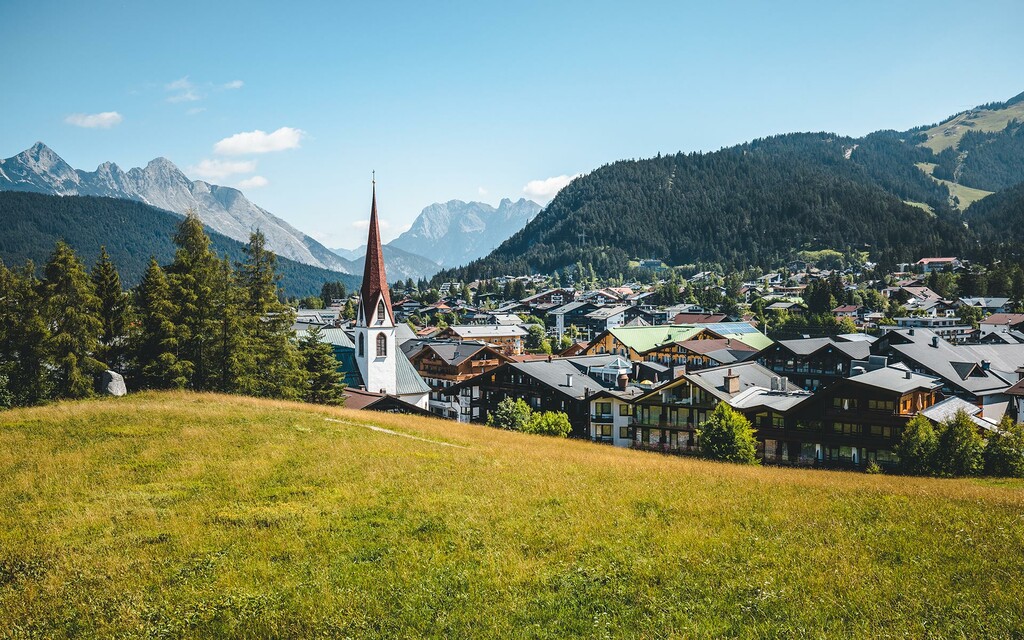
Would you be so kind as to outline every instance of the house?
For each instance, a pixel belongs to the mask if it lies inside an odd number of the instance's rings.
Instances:
[[[780,340],[760,352],[756,358],[760,364],[778,375],[787,376],[796,386],[809,391],[817,391],[851,375],[854,362],[868,358],[870,354],[870,343],[862,341],[853,342],[836,340],[826,337],[789,340]]]
[[[902,365],[878,367],[839,381],[816,394],[796,412],[793,425],[765,430],[764,435],[784,444],[789,453],[789,462],[794,462],[793,454],[799,452],[795,462],[838,467],[863,467],[871,461],[883,467],[896,467],[899,462],[892,449],[900,439],[904,427],[914,415],[936,404],[943,383],[939,377],[914,372]]]
[[[855,321],[859,320],[863,312],[863,307],[859,305],[842,305],[832,309],[832,314],[838,319],[845,318],[849,318]]]
[[[528,332],[520,326],[512,325],[453,325],[438,333],[438,338],[444,340],[467,341],[482,341],[496,346],[506,355],[523,354],[523,340]]]
[[[954,270],[963,266],[962,262],[957,257],[930,257],[918,260],[914,265],[923,273],[929,273],[936,271]]]
[[[680,347],[678,343],[696,339],[732,339],[755,349],[760,350],[770,345],[772,341],[750,324],[744,322],[684,325],[664,325],[649,327],[616,327],[603,332],[592,340],[586,351],[590,355],[613,353],[621,355],[635,362],[644,361],[653,361],[668,365],[684,365],[686,360],[686,350]]]
[[[590,439],[596,442],[611,444],[618,447],[631,447],[634,439],[633,424],[632,426],[634,403],[650,386],[642,387],[625,383],[622,388],[604,389],[591,396]]]
[[[785,312],[794,315],[802,316],[806,313],[807,309],[806,305],[798,302],[788,301],[778,301],[770,304],[765,308],[766,311],[778,313],[781,312]]]
[[[544,291],[520,300],[521,304],[529,308],[536,307],[542,305],[553,305],[560,306],[576,299],[576,290],[568,288],[555,288]]]
[[[1024,313],[994,313],[981,321],[979,326],[982,336],[986,335],[990,333],[1006,331],[1020,331],[1024,330]]]
[[[984,297],[966,297],[959,299],[959,304],[963,306],[971,307],[980,309],[984,315],[999,314],[1005,314],[1009,302],[1009,298],[1001,297],[988,298]]]
[[[443,394],[445,389],[511,361],[507,356],[497,349],[483,342],[431,341],[411,341],[402,346],[412,364],[431,389],[429,404],[430,412],[439,416],[463,422],[469,422],[470,411],[468,396]]]
[[[649,325],[653,325],[653,317],[639,307],[631,305],[617,305],[597,308],[584,316],[591,331],[597,333],[616,327],[632,323],[637,319],[641,319]]]
[[[630,374],[631,368],[626,360],[611,355],[568,358],[549,358],[520,362],[508,362],[486,373],[479,375],[447,388],[444,393],[451,395],[469,393],[464,396],[470,407],[469,418],[471,422],[485,423],[489,415],[496,411],[499,403],[506,398],[518,398],[524,400],[534,411],[554,411],[566,413],[573,428],[572,437],[587,438],[590,432],[590,396],[603,389],[616,387],[619,376]]]
[[[687,313],[679,313],[674,316],[673,323],[677,325],[686,324],[705,324],[726,322],[727,316],[723,314]]]
[[[899,328],[921,328],[929,330],[935,334],[950,342],[959,343],[967,341],[973,333],[973,327],[961,324],[957,318],[940,317],[904,317],[894,318]]]
[[[687,340],[675,343],[679,353],[683,355],[686,371],[693,371],[742,362],[756,356],[758,352],[756,348],[740,341],[729,338],[707,338]]]
[[[714,368],[686,374],[669,383],[648,391],[633,402],[633,448],[679,453],[697,452],[699,445],[696,431],[722,401],[751,418],[777,415],[780,423],[784,422],[797,406],[811,397],[809,393],[799,389],[754,362],[747,362],[738,365]]]
[[[592,302],[580,300],[571,302],[551,310],[547,313],[546,320],[549,326],[553,325],[556,337],[560,340],[569,328],[575,326],[583,339],[589,339],[592,334],[590,321],[585,317],[590,313],[596,310],[598,306]]]
[[[933,332],[923,328],[908,328],[890,330],[872,346],[872,351],[889,357],[890,361],[902,362],[913,371],[939,377],[942,382],[941,389],[943,396],[957,396],[982,408],[982,417],[994,421],[999,421],[1011,406],[1011,398],[1006,391],[1019,380],[1017,371],[1024,363],[1024,344],[984,344],[972,345],[952,344]]]

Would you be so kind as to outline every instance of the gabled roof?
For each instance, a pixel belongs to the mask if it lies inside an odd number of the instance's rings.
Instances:
[[[935,404],[919,413],[935,423],[943,422],[952,418],[961,410],[968,415],[976,426],[988,430],[995,430],[995,425],[979,416],[983,412],[981,408],[958,397],[953,396]]]
[[[617,305],[613,306],[601,307],[587,314],[586,317],[596,320],[605,320],[619,314],[623,313],[632,307],[628,305]]]
[[[662,325],[646,327],[617,327],[608,330],[619,342],[641,354],[669,344],[692,339],[703,331],[707,331],[716,336],[740,341],[756,349],[762,349],[770,345],[772,341],[750,324],[743,322],[721,323],[676,325]]]
[[[1024,322],[1024,313],[995,313],[984,319],[979,324],[986,325],[1016,325]]]
[[[1002,392],[1017,380],[1016,369],[1024,363],[1024,344],[962,345],[953,345],[939,337],[933,345],[932,339],[936,337],[933,332],[918,329],[912,337],[903,329],[899,333],[902,337],[911,341],[903,344],[891,343],[889,347],[903,359],[908,360],[944,379],[952,386],[975,395],[981,395]],[[987,371],[983,365],[984,361],[988,363]]]
[[[514,325],[453,325],[449,327],[449,331],[463,339],[483,339],[512,336],[521,337],[525,336],[529,333],[520,326]]]
[[[451,366],[457,366],[467,360],[471,359],[483,350],[488,350],[497,355],[498,359],[505,361],[509,359],[486,343],[467,341],[463,342],[441,341],[423,341],[418,343],[416,348],[412,352],[408,353],[410,360],[416,360],[429,351]]]
[[[797,356],[807,356],[831,348],[843,354],[852,359],[866,359],[870,353],[870,343],[865,341],[843,342],[838,342],[828,337],[822,338],[809,338],[779,341],[777,343]]]
[[[847,381],[902,394],[915,390],[920,389],[931,391],[940,388],[943,380],[935,376],[915,373],[905,367],[895,366],[886,366],[848,378]]]

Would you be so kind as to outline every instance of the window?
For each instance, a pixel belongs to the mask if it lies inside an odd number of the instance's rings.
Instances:
[[[859,435],[861,432],[861,426],[857,424],[838,422],[833,422],[833,431],[837,433],[841,433],[845,435]]]
[[[891,400],[868,400],[868,408],[872,410],[882,410],[891,412],[895,410],[895,401]]]
[[[377,307],[377,314],[376,320],[377,324],[383,324],[385,317],[385,306],[383,300],[379,300]]]
[[[595,426],[595,432],[598,437],[607,438],[611,438],[612,434],[612,428],[610,424],[600,424]]]
[[[595,402],[595,415],[600,417],[601,416],[610,416],[612,412],[611,409],[611,402]]]
[[[360,333],[358,340],[358,356],[363,357],[365,352],[364,341],[364,334]]]
[[[632,405],[626,404],[624,403],[619,406],[619,416],[628,416],[632,415]]]
[[[619,427],[619,439],[631,439],[631,436],[629,427]]]
[[[890,426],[870,425],[870,434],[873,436],[887,438],[893,438],[893,428]]]
[[[383,357],[387,356],[387,340],[385,335],[382,333],[377,335],[376,342],[376,353],[377,357]]]

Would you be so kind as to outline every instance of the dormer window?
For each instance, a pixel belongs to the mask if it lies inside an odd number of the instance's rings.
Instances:
[[[385,319],[385,306],[383,300],[379,300],[377,307],[376,322],[378,324],[383,324]]]

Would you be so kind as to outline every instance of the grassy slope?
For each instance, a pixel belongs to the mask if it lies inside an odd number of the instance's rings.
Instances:
[[[972,130],[986,132],[1002,131],[1011,119],[1024,120],[1024,101],[1003,109],[968,111],[960,114],[949,120],[925,131],[928,138],[922,145],[937,153],[947,148],[958,144],[966,131]]]
[[[971,204],[990,195],[994,192],[969,187],[945,180],[934,178],[932,173],[937,165],[934,163],[914,163],[918,168],[930,176],[937,182],[946,186],[950,193],[951,197],[956,196],[959,201],[959,210],[966,210]],[[919,203],[907,203],[916,206]]]
[[[694,636],[1008,637],[1024,633],[1024,493],[1019,486],[723,465],[510,433],[439,421],[207,395],[145,394],[137,396],[0,413],[0,635],[43,635],[367,637]],[[469,448],[454,448],[377,432],[355,424],[369,422]]]

